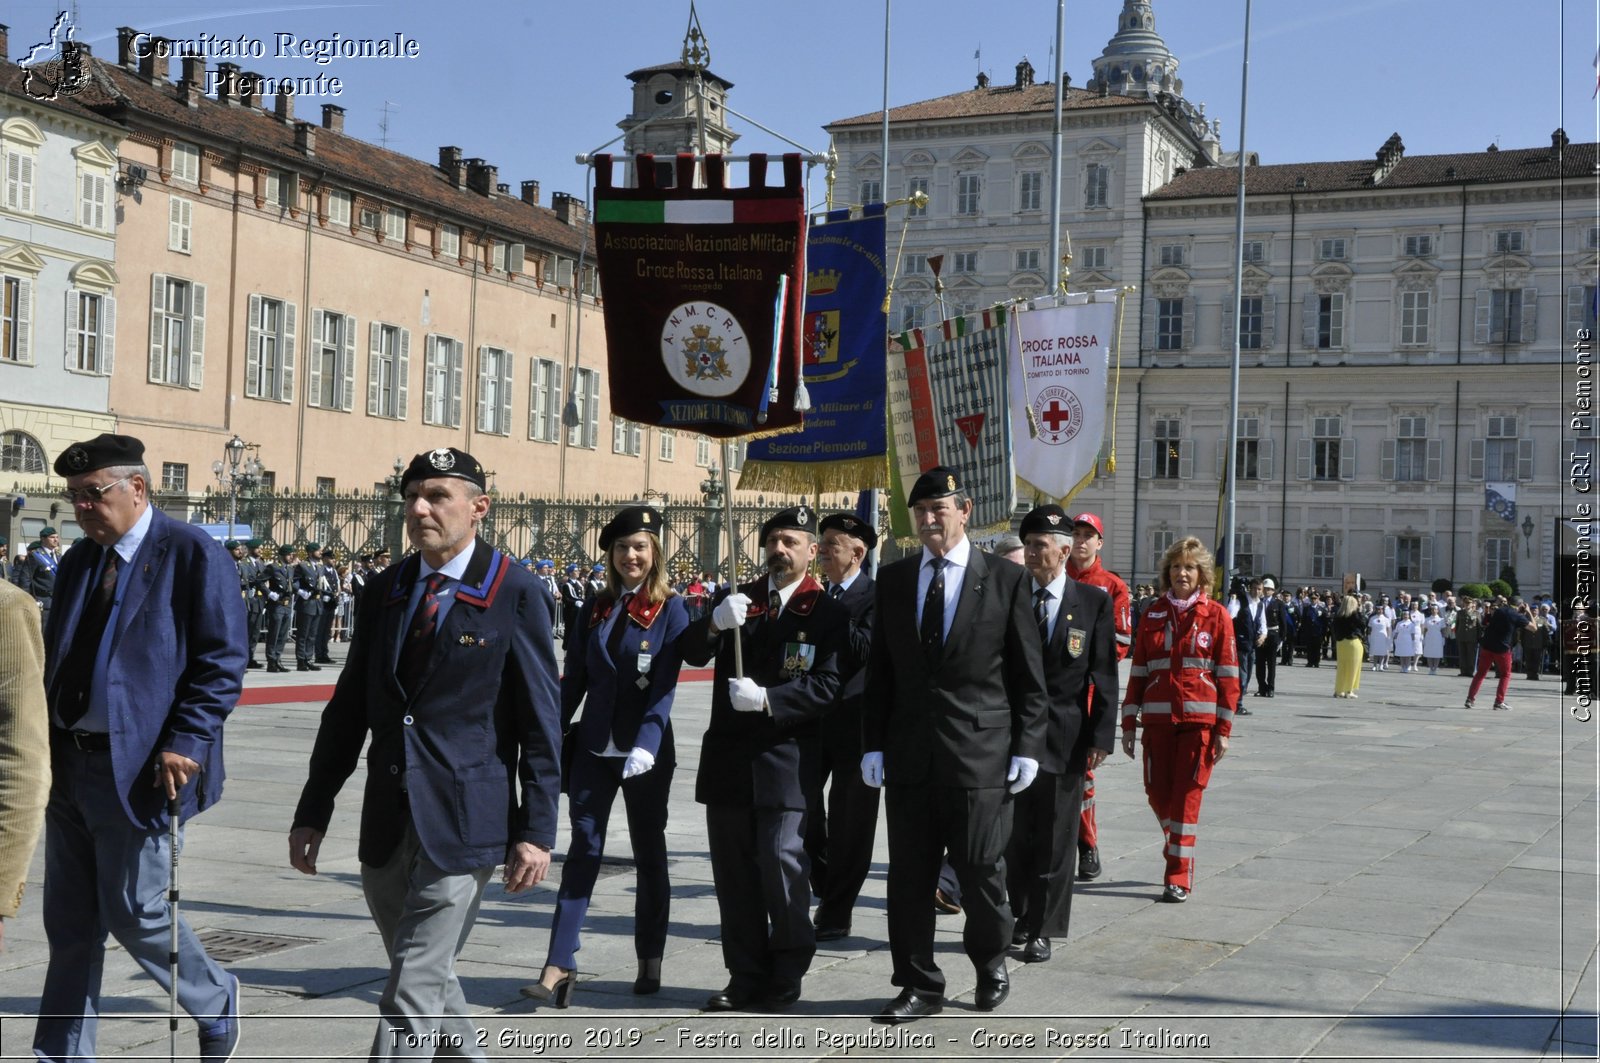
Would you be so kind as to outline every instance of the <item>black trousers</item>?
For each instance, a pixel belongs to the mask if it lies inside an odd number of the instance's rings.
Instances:
[[[1269,633],[1265,642],[1256,648],[1255,665],[1258,693],[1272,693],[1275,689],[1275,678],[1280,648],[1280,640],[1278,635]]]
[[[1460,661],[1459,674],[1463,676],[1473,676],[1475,672],[1477,649],[1477,640],[1458,642],[1460,653]]]
[[[962,886],[964,918],[963,946],[976,971],[988,972],[1003,964],[1015,922],[1006,897],[1003,861],[1012,826],[1013,802],[1005,787],[969,789],[931,785],[899,786],[888,784],[886,802],[890,861],[888,877],[888,924],[893,970],[892,984],[926,996],[943,996],[946,978],[934,960],[934,911],[931,901],[945,853]]]
[[[1018,929],[1026,931],[1029,937],[1065,938],[1069,930],[1073,889],[1076,878],[1084,776],[1082,772],[1049,773],[1042,771],[1028,788],[1013,797],[1014,816],[1012,833],[1005,860],[1008,895]]]
[[[818,927],[850,927],[855,903],[871,867],[879,814],[879,790],[861,781],[859,715],[841,710],[842,715],[831,715],[819,721],[819,733],[805,759],[809,769],[803,778],[807,801],[805,848],[811,862],[811,888],[818,901],[813,922]]]
[[[260,598],[250,597],[247,601],[247,616],[248,660],[257,661],[257,648],[261,640],[264,626],[264,609]]]
[[[804,811],[708,804],[706,808],[708,845],[720,915],[722,948],[732,987],[753,994],[799,985],[815,953],[815,933],[809,917],[808,866],[802,842]]]

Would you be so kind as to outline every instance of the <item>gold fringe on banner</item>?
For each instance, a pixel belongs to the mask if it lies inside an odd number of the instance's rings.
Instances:
[[[857,492],[862,490],[883,489],[888,484],[888,461],[885,455],[839,461],[811,463],[805,462],[747,460],[741,471],[737,490],[775,491],[792,494],[807,494],[812,500],[825,493]]]

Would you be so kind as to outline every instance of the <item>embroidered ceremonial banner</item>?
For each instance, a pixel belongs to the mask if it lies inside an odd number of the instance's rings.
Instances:
[[[784,156],[782,186],[765,187],[766,156],[750,156],[750,188],[726,188],[724,160],[718,155],[704,159],[704,187],[694,187],[695,158],[685,155],[676,158],[676,187],[657,189],[655,158],[645,154],[634,159],[638,188],[613,188],[611,156],[596,156],[595,231],[607,342],[612,414],[635,422],[725,438],[799,430],[803,418],[794,401],[799,377],[805,216],[800,158]]]
[[[829,213],[824,224],[811,226],[807,243],[807,273],[803,327],[803,376],[811,401],[801,433],[750,442],[739,488],[807,494],[813,500],[825,492],[850,491],[884,486],[887,469],[886,387],[885,222],[881,203],[867,207],[865,216],[852,220],[846,210]]]
[[[1517,515],[1516,490],[1517,486],[1515,482],[1485,482],[1485,505],[1487,510],[1508,522],[1515,522]]]
[[[974,510],[967,528],[974,535],[1009,526],[1016,499],[1012,454],[1012,433],[1005,400],[1008,368],[1006,310],[999,306],[976,316],[947,320],[936,330],[913,329],[903,335],[904,385],[891,386],[891,415],[896,427],[895,459],[899,468],[891,507],[897,539],[915,538],[905,511],[904,492],[922,470],[941,464],[955,470],[974,501]],[[910,422],[910,446],[901,446],[903,424]]]
[[[1014,371],[1010,373],[1010,416],[1015,447],[1015,475],[1039,491],[1065,504],[1093,478],[1105,431],[1109,353],[1115,330],[1116,290],[1062,295],[1054,307],[1013,312],[1011,343]]]

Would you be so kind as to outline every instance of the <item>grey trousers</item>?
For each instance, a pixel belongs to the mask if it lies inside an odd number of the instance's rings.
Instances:
[[[414,828],[409,826],[404,839],[384,866],[361,865],[363,892],[392,964],[389,977],[379,1001],[380,1018],[369,1060],[454,1058],[487,1059],[452,965],[473,927],[485,887],[495,868],[491,865],[460,874],[447,874],[426,858]]]

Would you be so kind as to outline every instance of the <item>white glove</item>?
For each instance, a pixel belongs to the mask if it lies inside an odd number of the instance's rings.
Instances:
[[[637,776],[649,771],[654,766],[655,758],[651,753],[641,747],[634,747],[629,752],[624,764],[622,776],[624,780]]]
[[[312,593],[309,590],[301,589],[296,591],[297,596],[303,600],[308,600],[312,597]]]
[[[861,763],[861,774],[864,783],[875,788],[882,787],[884,780],[883,752],[869,752],[863,755]]]
[[[766,707],[766,690],[748,677],[730,679],[730,700],[734,710],[742,712],[762,712]]]
[[[281,595],[274,591],[269,591],[267,595],[269,601],[275,602],[280,601]]]
[[[716,630],[721,631],[739,627],[744,624],[751,602],[748,596],[736,592],[725,598],[713,611],[712,622]]]
[[[1013,784],[1008,787],[1009,792],[1013,794],[1019,793],[1028,787],[1035,779],[1038,773],[1039,766],[1037,760],[1025,757],[1015,756],[1010,758],[1007,778],[1007,782]]]

